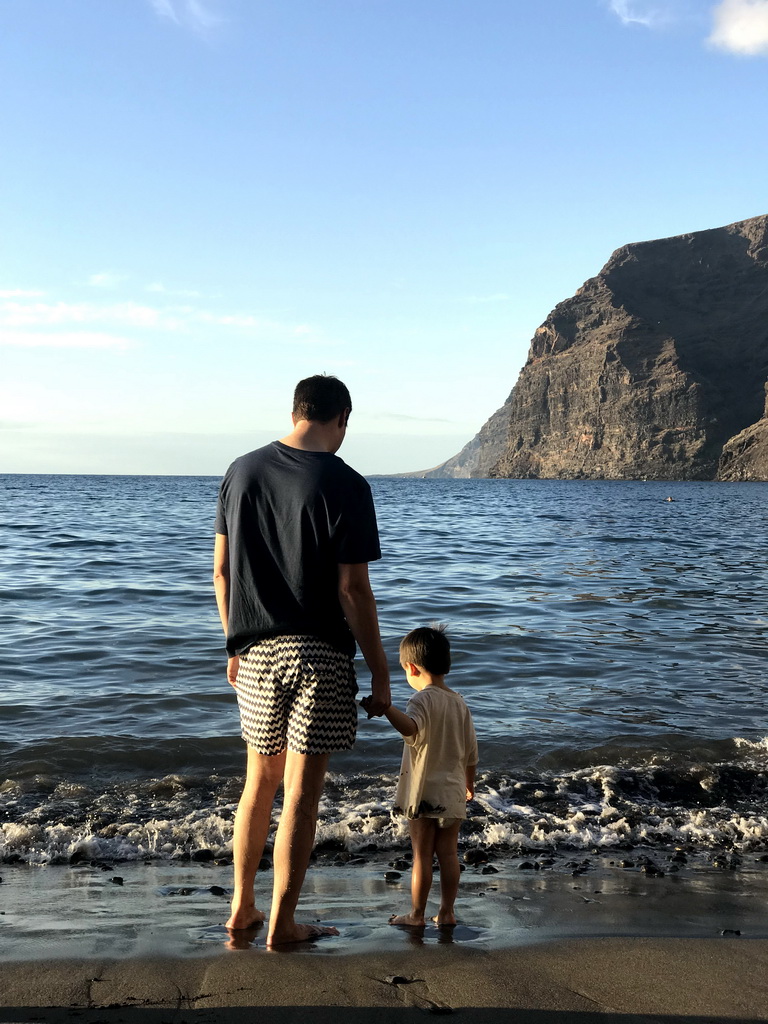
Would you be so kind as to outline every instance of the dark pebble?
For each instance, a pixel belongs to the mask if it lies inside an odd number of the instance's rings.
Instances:
[[[484,875],[498,873],[498,869],[490,864],[486,864],[482,869],[481,873]]]
[[[331,852],[338,852],[346,850],[344,843],[337,839],[328,839],[316,845],[315,850],[322,853]]]
[[[394,882],[399,880],[402,876],[400,872],[396,871],[387,871],[384,876],[386,882]]]
[[[120,886],[124,885],[124,879],[120,876],[114,876],[109,880],[114,884]]]
[[[465,863],[471,865],[475,865],[487,862],[489,858],[487,852],[480,848],[476,848],[465,851],[463,859]]]
[[[271,862],[267,857],[262,857],[259,863],[258,870],[261,871],[268,871],[272,866]]]
[[[631,860],[621,860],[618,865],[622,868],[631,868],[635,867],[635,861]]]
[[[740,936],[741,934],[740,930],[736,929],[724,929],[720,932],[722,936]]]
[[[210,862],[215,859],[215,855],[211,849],[200,849],[193,852],[191,856],[191,860],[197,862]]]
[[[656,877],[664,877],[664,871],[660,869],[657,865],[652,862],[648,862],[642,866],[641,871],[649,876]]]
[[[209,887],[209,891],[215,896],[224,896],[228,894],[225,889],[217,885],[213,885]]]
[[[3,863],[11,865],[15,864],[24,863],[24,860],[22,856],[16,853],[11,854],[7,855],[2,858]]]
[[[539,867],[537,864],[531,861],[522,861],[518,866],[518,870],[535,870]]]
[[[84,853],[80,850],[76,850],[69,858],[69,865],[76,865],[80,864],[84,862],[88,859]]]
[[[408,870],[410,868],[410,864],[407,860],[403,859],[397,859],[389,863],[389,866],[395,870],[404,871]]]

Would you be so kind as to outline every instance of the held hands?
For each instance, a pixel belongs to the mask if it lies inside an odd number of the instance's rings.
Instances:
[[[381,716],[391,706],[389,701],[376,700],[373,694],[370,694],[360,700],[360,705],[367,715],[368,719]]]
[[[368,719],[382,716],[391,705],[391,699],[390,682],[388,674],[380,673],[371,676],[371,694],[361,699],[360,706],[366,711]]]

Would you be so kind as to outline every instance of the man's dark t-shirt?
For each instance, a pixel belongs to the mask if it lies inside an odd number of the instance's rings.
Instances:
[[[354,656],[355,642],[343,616],[337,593],[339,563],[366,563],[381,558],[373,500],[368,482],[333,453],[298,450],[277,441],[237,459],[229,468],[220,487],[215,532],[228,536],[230,579],[227,648],[230,655],[242,653],[257,640],[284,635],[309,635],[324,639],[341,652]]]

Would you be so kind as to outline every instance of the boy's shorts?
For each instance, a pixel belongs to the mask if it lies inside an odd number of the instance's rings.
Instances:
[[[260,754],[274,756],[287,749],[302,754],[326,754],[351,748],[355,740],[358,715],[355,698],[357,687],[352,658],[335,650],[328,642],[310,636],[281,636],[257,642],[240,657],[236,688],[241,719],[242,738]]]

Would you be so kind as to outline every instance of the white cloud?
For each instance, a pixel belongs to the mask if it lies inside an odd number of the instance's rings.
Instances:
[[[112,289],[126,279],[125,275],[121,275],[110,271],[106,271],[91,275],[86,282],[88,286],[97,288],[108,289]]]
[[[729,52],[750,56],[768,55],[768,0],[722,0],[713,12],[714,26],[709,42],[713,45]]]
[[[201,293],[194,290],[178,289],[168,288],[161,282],[152,282],[145,288],[148,292],[167,295],[175,297],[196,298],[201,297]]]
[[[84,331],[74,332],[43,332],[11,331],[0,329],[0,346],[11,346],[29,348],[125,349],[131,346],[131,342],[124,338],[104,333]]]
[[[649,4],[643,0],[609,0],[609,7],[624,24],[638,24],[650,27],[657,25],[662,17],[662,13],[657,6]]]
[[[701,17],[701,0],[651,0],[607,0],[608,8],[626,25],[641,25],[650,29],[662,29],[684,21],[698,21]]]
[[[19,298],[41,297],[44,293],[38,290],[18,289],[5,289],[0,291],[0,299]]]
[[[150,0],[150,4],[159,17],[165,18],[182,27],[190,28],[198,32],[204,33],[213,29],[222,23],[223,19],[211,9],[210,0],[204,4],[203,0]]]
[[[163,326],[163,314],[158,310],[130,302],[101,306],[89,303],[41,302],[2,301],[0,305],[0,325],[11,327],[47,327],[71,324],[89,324],[106,323],[128,327],[146,328]]]
[[[0,299],[0,329],[15,329],[19,338],[21,331],[48,330],[68,327],[106,329],[106,333],[95,336],[103,338],[113,336],[112,332],[123,330],[151,331],[165,333],[185,333],[201,327],[238,331],[257,339],[307,345],[317,344],[332,345],[333,341],[324,337],[321,331],[311,325],[285,323],[247,312],[215,312],[192,305],[170,305],[159,307],[129,301],[103,304],[88,302],[71,303],[60,301],[48,302],[16,296],[9,299]],[[28,344],[41,344],[33,341]]]

